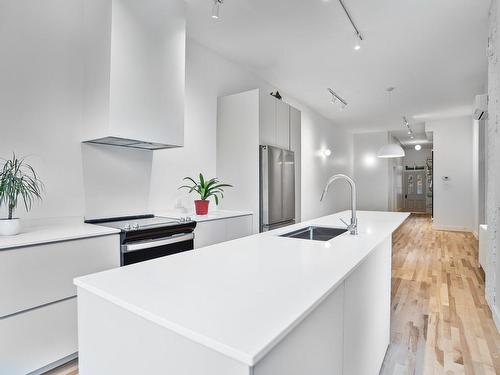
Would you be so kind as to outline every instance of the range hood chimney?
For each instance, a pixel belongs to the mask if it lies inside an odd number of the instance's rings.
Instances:
[[[185,53],[185,24],[184,1],[178,0],[84,0],[84,31],[85,67],[84,82],[85,88],[83,117],[87,131],[83,138],[85,143],[103,144],[152,150],[183,146],[184,140]]]

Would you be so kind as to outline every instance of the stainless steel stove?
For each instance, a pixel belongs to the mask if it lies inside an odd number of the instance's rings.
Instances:
[[[100,225],[115,228],[121,230],[120,239],[121,265],[123,266],[139,262],[170,255],[194,249],[194,230],[197,223],[189,218],[174,219],[150,215],[142,215],[140,216],[134,216],[87,220],[86,223]]]

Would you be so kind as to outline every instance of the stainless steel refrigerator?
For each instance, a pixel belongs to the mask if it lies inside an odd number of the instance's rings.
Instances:
[[[295,156],[293,151],[287,150],[272,146],[260,146],[260,231],[263,232],[295,223]]]

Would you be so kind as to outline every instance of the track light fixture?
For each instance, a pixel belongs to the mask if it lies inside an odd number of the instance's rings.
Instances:
[[[219,19],[220,7],[220,5],[224,3],[224,0],[213,0],[212,13],[212,18],[215,19]]]
[[[361,43],[362,43],[364,39],[362,35],[353,20],[344,3],[342,0],[338,0],[343,9],[345,13],[355,32],[355,42],[353,48],[357,51],[361,49]]]
[[[348,105],[348,103],[340,96],[336,93],[330,88],[327,88],[328,92],[332,95],[331,103],[334,104],[338,102],[340,103],[340,107],[339,108],[341,111],[346,109]]]
[[[413,130],[412,130],[406,117],[407,116],[404,116],[402,117],[403,121],[403,127],[404,125],[407,129],[407,134],[411,137],[409,138],[414,139]]]

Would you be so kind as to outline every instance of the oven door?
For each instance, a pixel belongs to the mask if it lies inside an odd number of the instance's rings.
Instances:
[[[123,266],[157,258],[174,254],[194,249],[194,233],[184,233],[152,240],[131,242],[121,245],[121,265]]]

